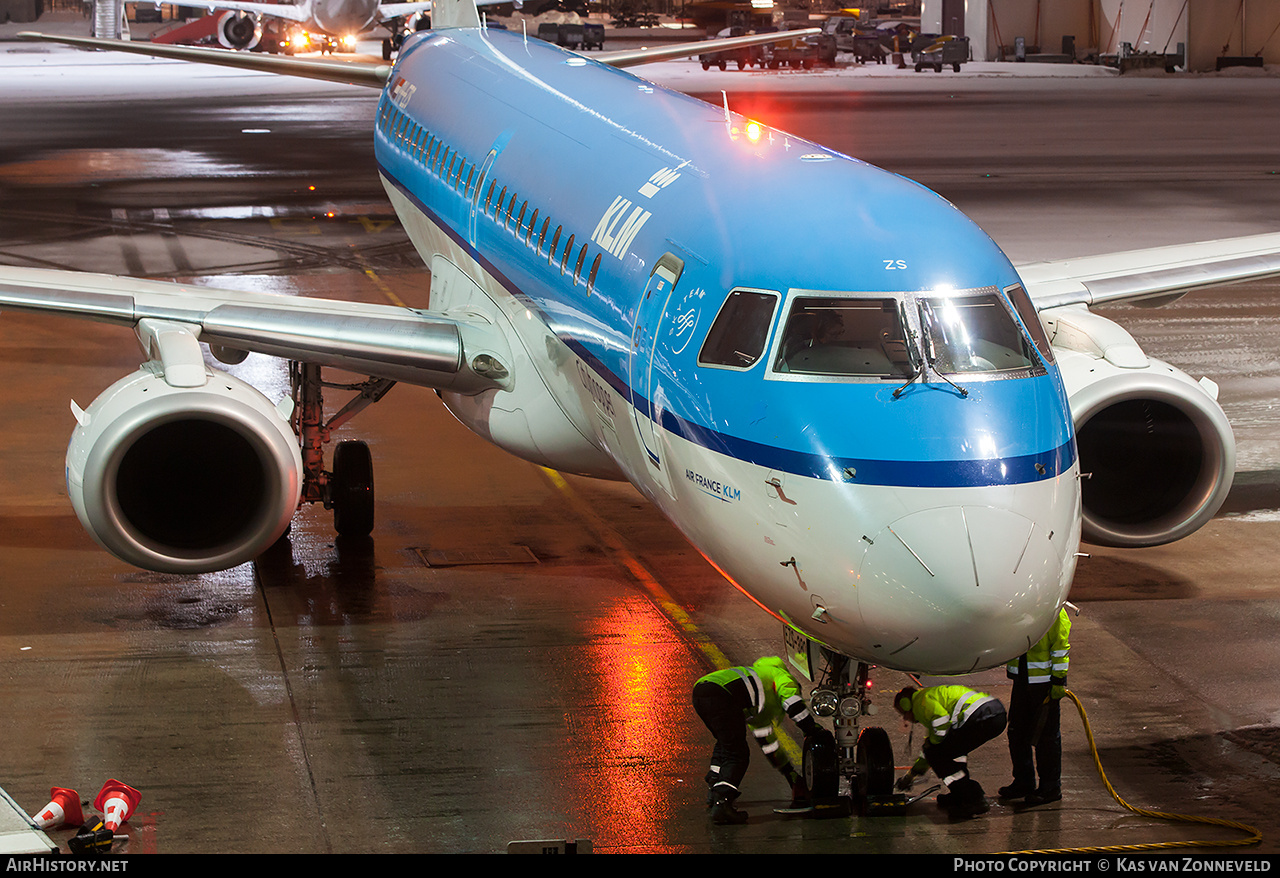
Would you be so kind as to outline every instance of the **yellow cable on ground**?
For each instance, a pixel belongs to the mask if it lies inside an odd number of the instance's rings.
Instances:
[[[1162,812],[1134,807],[1122,799],[1109,782],[1102,767],[1093,735],[1084,707],[1075,693],[1069,690],[1065,693],[1075,704],[1080,714],[1098,773],[1111,796],[1122,806],[1133,813],[1146,817],[1227,827],[1249,833],[1250,837],[1246,839],[1209,841],[1188,841],[1075,848],[1000,852],[1011,854],[1055,854],[1093,852],[1127,852],[1196,847],[1224,847],[1249,845],[1261,842],[1261,833],[1254,827],[1243,823],[1222,819]]]

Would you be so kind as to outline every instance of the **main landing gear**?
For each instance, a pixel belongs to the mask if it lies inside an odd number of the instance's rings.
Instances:
[[[392,380],[371,378],[358,384],[327,383],[323,380],[320,366],[304,363],[290,362],[291,395],[294,405],[292,424],[301,446],[303,465],[302,501],[308,503],[322,502],[326,509],[333,509],[335,530],[342,537],[366,537],[371,533],[374,523],[374,480],[371,454],[365,442],[352,440],[339,442],[334,451],[332,472],[324,469],[324,445],[330,441],[332,432],[364,408],[380,400],[396,383]],[[323,392],[324,388],[354,391],[357,395],[328,421],[324,419]]]
[[[803,773],[819,815],[844,816],[854,810],[864,815],[894,799],[894,763],[891,743],[884,729],[877,727],[858,728],[859,720],[876,712],[870,698],[870,672],[873,666],[859,662],[855,664],[849,658],[822,649],[827,667],[811,694],[810,707],[817,716],[834,718],[834,740],[823,736],[810,736],[805,739]]]

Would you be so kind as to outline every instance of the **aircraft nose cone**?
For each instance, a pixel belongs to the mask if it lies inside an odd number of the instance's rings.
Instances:
[[[1065,595],[1064,558],[1048,533],[1031,519],[1012,511],[988,506],[950,506],[919,510],[890,523],[873,538],[863,560],[858,585],[859,608],[868,631],[877,632],[874,647],[884,665],[940,673],[963,673],[998,664],[1025,651],[1047,628]]]

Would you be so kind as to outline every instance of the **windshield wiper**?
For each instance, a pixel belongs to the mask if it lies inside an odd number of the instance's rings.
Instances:
[[[923,336],[923,345],[925,362],[932,372],[959,392],[962,397],[968,397],[968,390],[954,382],[937,368],[937,352],[931,329],[933,314],[931,306],[927,303],[920,303],[921,328]],[[895,399],[920,375],[925,372],[922,368],[918,374],[896,390],[893,395]]]

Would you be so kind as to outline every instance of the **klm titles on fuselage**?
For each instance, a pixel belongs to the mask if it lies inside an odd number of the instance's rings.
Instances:
[[[651,216],[650,212],[626,196],[617,196],[603,214],[591,236],[591,241],[621,260],[626,254],[631,244]],[[640,196],[649,199],[681,177],[679,171],[664,167],[649,178],[637,191]]]

